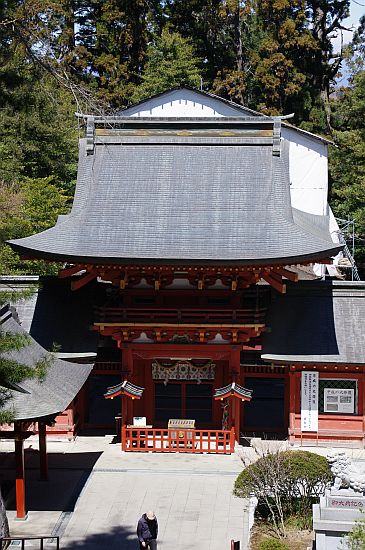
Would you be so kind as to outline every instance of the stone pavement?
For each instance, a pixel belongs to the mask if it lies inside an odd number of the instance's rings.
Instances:
[[[28,518],[25,522],[15,521],[13,494],[8,496],[8,514],[12,535],[39,534],[61,535],[61,549],[108,549],[129,550],[138,548],[135,532],[138,518],[148,509],[154,509],[159,521],[159,549],[164,550],[230,550],[230,539],[240,540],[242,550],[247,549],[248,525],[247,501],[232,496],[233,484],[243,465],[237,456],[141,453],[121,453],[119,444],[112,444],[112,437],[89,437],[83,436],[72,442],[49,442],[49,482],[39,481],[37,439],[26,440],[26,477],[27,481],[26,495],[29,512]],[[0,442],[0,476],[4,479],[13,475],[11,445],[6,442]]]

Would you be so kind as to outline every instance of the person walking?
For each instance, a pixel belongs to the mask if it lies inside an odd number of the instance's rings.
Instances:
[[[157,546],[158,524],[157,519],[153,511],[148,511],[139,519],[137,527],[137,535],[139,542],[140,550],[150,549],[151,550],[157,550]]]

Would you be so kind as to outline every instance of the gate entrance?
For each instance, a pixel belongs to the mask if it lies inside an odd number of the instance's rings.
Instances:
[[[212,424],[212,407],[213,385],[209,383],[204,383],[198,384],[195,382],[170,382],[166,385],[163,383],[155,383],[155,423],[165,426],[168,420],[172,418],[188,418],[195,419],[197,426],[207,426]]]

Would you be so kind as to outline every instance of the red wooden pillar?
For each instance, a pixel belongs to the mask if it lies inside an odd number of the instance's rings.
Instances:
[[[48,458],[47,454],[46,433],[46,424],[43,422],[38,422],[39,441],[40,463],[40,478],[43,482],[48,480]]]
[[[133,382],[133,356],[131,348],[127,347],[123,353],[124,367],[129,373],[128,379]],[[126,398],[128,399],[124,399],[124,404],[126,404],[127,414],[127,424],[133,424],[134,408],[134,401],[130,398]]]
[[[230,375],[233,382],[239,383],[240,371],[240,349],[237,347],[232,347],[229,359]],[[240,435],[240,409],[241,403],[240,399],[232,397],[230,405],[231,413],[231,422],[235,429],[235,437],[237,442],[239,443]]]
[[[22,425],[19,421],[14,423],[15,441],[15,462],[16,484],[16,519],[23,520],[27,519],[27,514],[25,508],[25,475],[24,452],[24,440],[22,434]]]

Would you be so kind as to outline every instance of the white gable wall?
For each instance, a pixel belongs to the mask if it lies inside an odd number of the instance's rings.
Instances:
[[[329,215],[327,199],[328,195],[328,155],[327,144],[295,130],[287,127],[282,127],[282,137],[289,142],[289,161],[291,201],[293,207],[303,211],[318,215]]]
[[[230,116],[239,117],[252,116],[251,112],[242,110],[229,105],[223,101],[193,91],[188,89],[180,89],[165,93],[141,103],[142,104],[127,108],[120,113],[124,116],[143,117],[179,117],[183,118],[208,117],[217,117]]]

